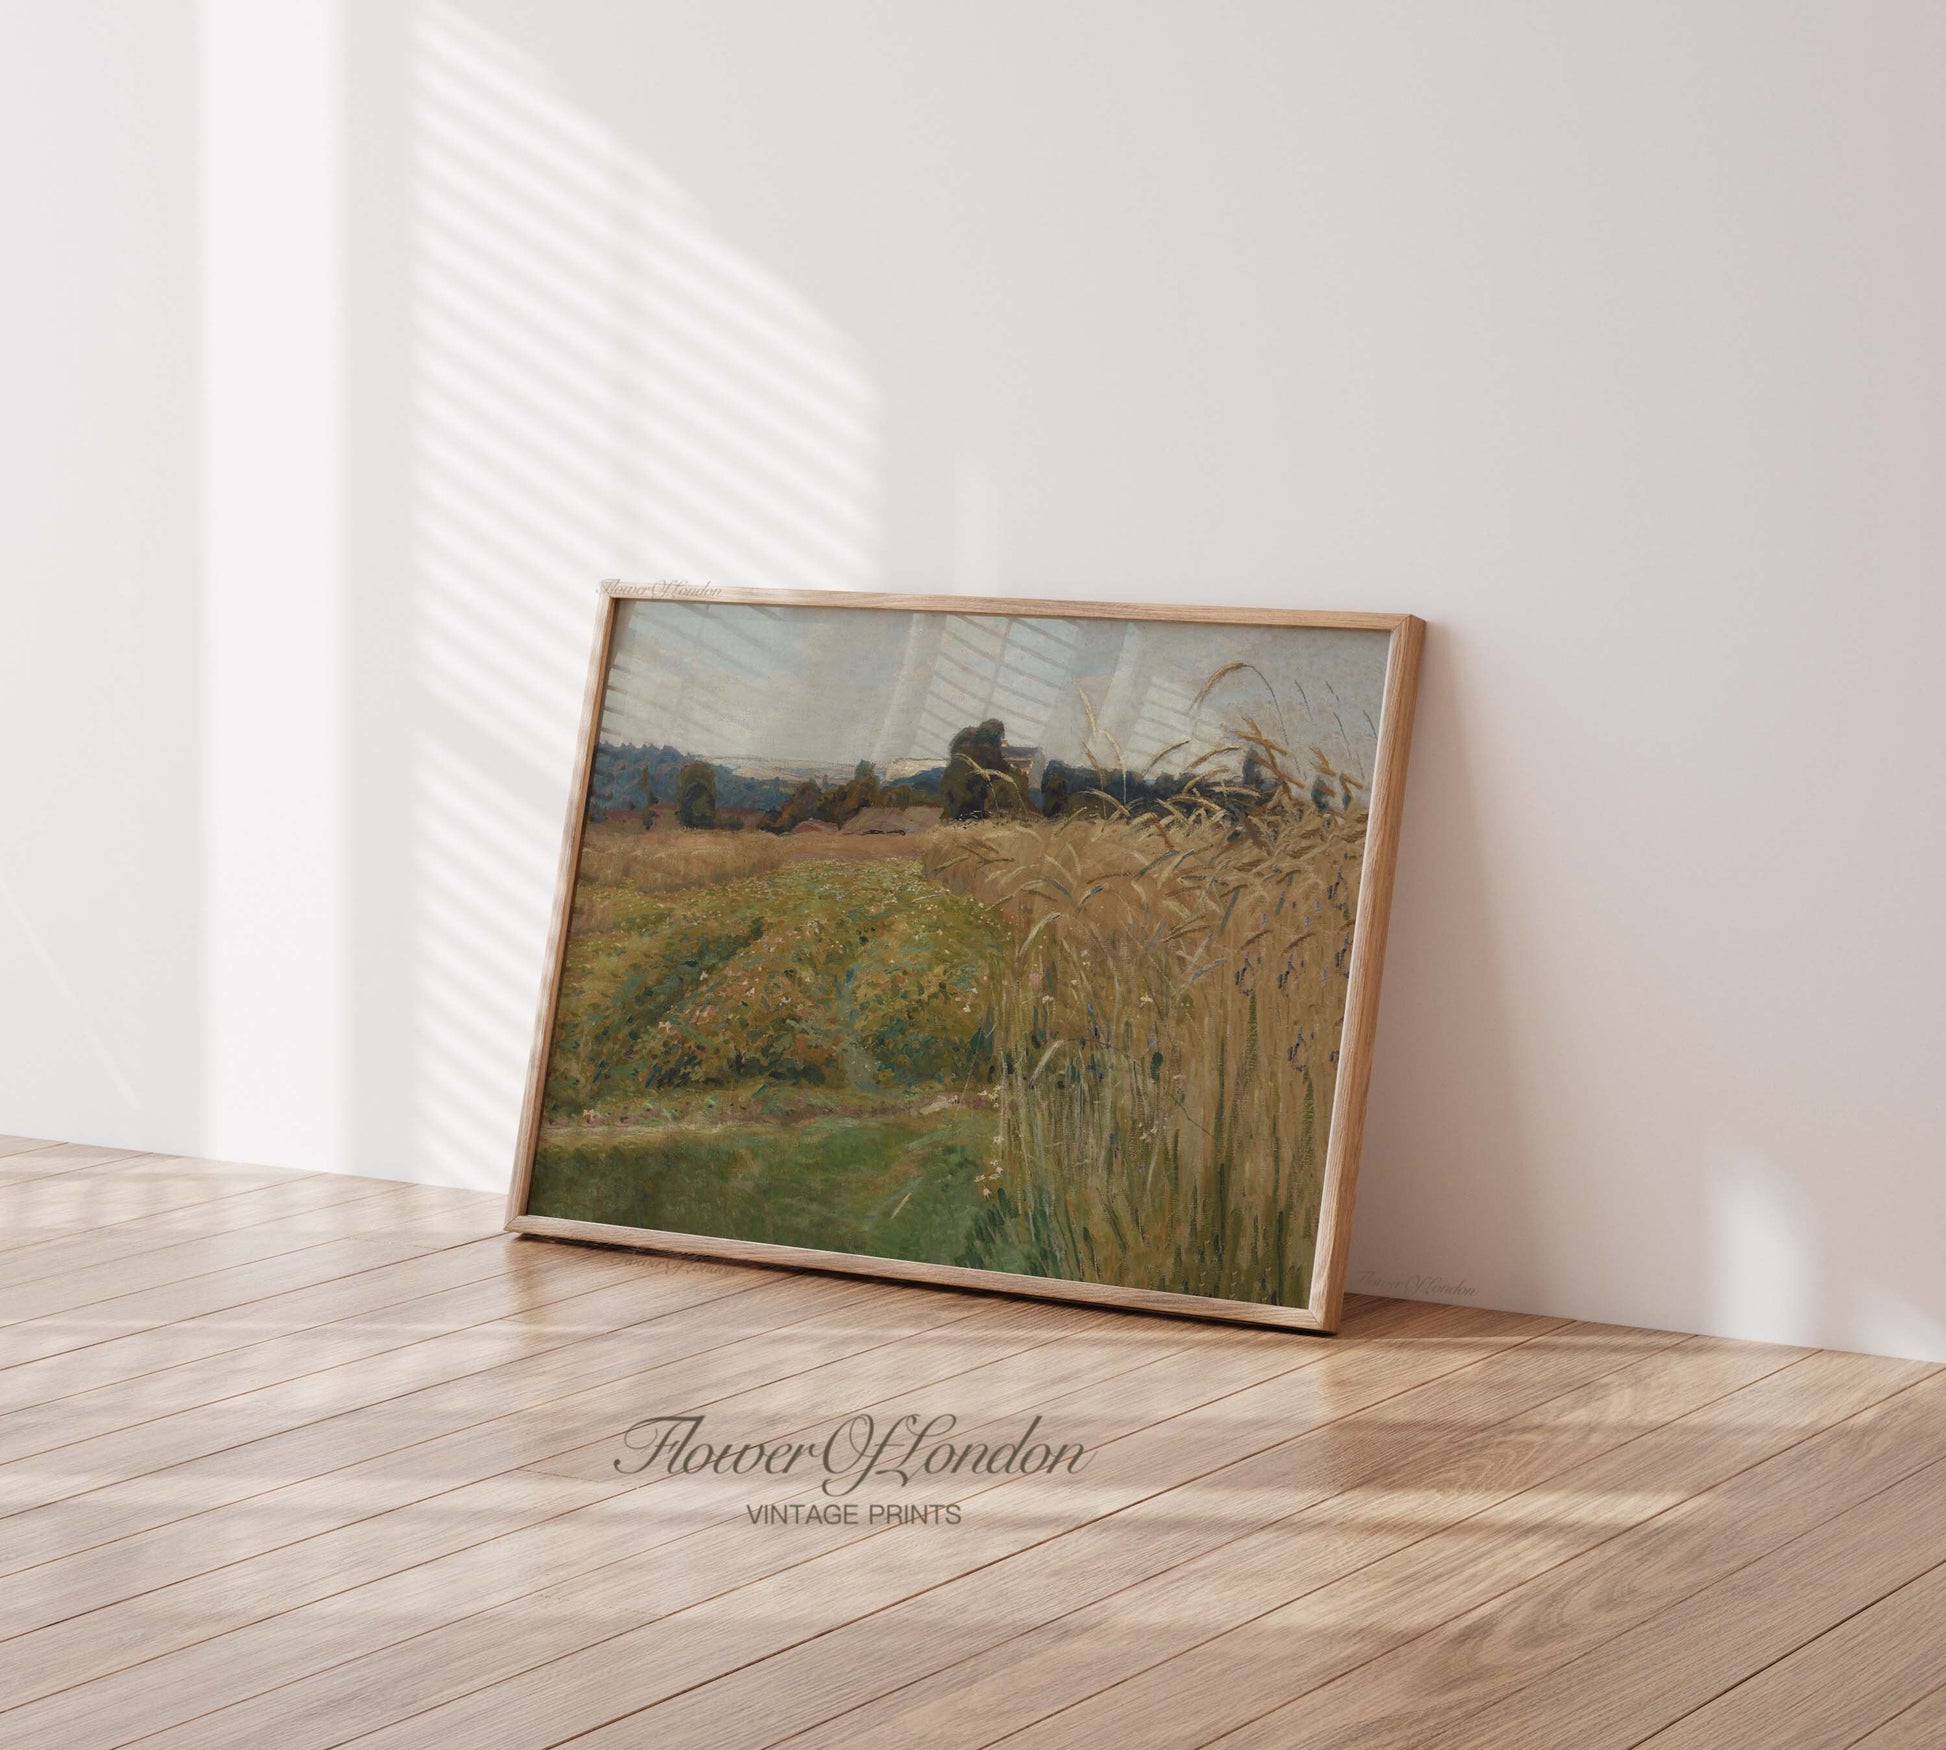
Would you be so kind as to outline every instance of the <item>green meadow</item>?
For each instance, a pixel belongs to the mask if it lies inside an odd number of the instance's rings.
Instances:
[[[980,1175],[993,1144],[991,989],[1004,964],[1006,926],[997,913],[926,876],[909,840],[826,841],[592,826],[577,897],[550,1066],[530,1205],[537,1214],[933,1261],[990,1263],[993,1247],[979,1244]],[[672,877],[694,883],[659,892]]]

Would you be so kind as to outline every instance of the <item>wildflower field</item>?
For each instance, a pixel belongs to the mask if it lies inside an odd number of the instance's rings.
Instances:
[[[784,837],[588,828],[545,1096],[531,1207],[574,1218],[938,1261],[958,1261],[970,1245],[994,1126],[991,1083],[993,982],[1005,967],[1005,922],[982,902],[952,893],[922,871],[910,838]]]

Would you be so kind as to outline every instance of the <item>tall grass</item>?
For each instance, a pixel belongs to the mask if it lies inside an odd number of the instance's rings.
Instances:
[[[929,874],[1008,916],[1012,967],[996,987],[994,1025],[998,1134],[982,1183],[985,1241],[1024,1253],[1043,1274],[1282,1304],[1308,1300],[1365,829],[1363,809],[1317,807],[1276,758],[1282,748],[1262,737],[1269,776],[1244,813],[1191,792],[1162,811],[1129,816],[1107,804],[1055,821],[1011,819],[931,834],[920,851]]]

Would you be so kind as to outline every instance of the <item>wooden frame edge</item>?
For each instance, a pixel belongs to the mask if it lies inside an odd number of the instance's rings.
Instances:
[[[1367,838],[1363,864],[1321,1204],[1316,1257],[1325,1260],[1321,1270],[1314,1259],[1312,1306],[1324,1328],[1335,1330],[1341,1317],[1356,1185],[1359,1170],[1383,968],[1425,625],[1416,616],[1403,616],[1389,647]]]
[[[600,616],[584,699],[543,975],[539,1014],[527,1071],[513,1174],[509,1185],[506,1226],[510,1231],[525,1214],[539,1134],[542,1098],[563,969],[586,810],[617,615],[615,579],[602,583]]]
[[[605,595],[622,600],[662,600],[743,605],[933,612],[979,617],[1144,620],[1161,622],[1281,626],[1398,632],[1415,618],[1402,614],[1212,606],[1191,606],[992,597],[967,597],[817,589],[806,590],[664,583],[636,584],[607,579],[602,586]]]
[[[1341,1321],[1354,1204],[1425,622],[1414,615],[912,595],[828,590],[787,590],[665,583],[634,584],[608,578],[600,586],[601,609],[584,700],[534,1042],[529,1060],[505,1229],[520,1234],[731,1262],[796,1268],[1321,1334],[1333,1334]],[[526,1211],[538,1141],[541,1101],[566,950],[585,813],[620,602],[636,600],[936,612],[1003,617],[1087,618],[1382,631],[1389,637],[1370,813],[1323,1183],[1309,1304],[1285,1307],[1144,1289],[532,1215]]]
[[[859,1276],[938,1288],[963,1289],[1045,1301],[1055,1301],[1329,1335],[1309,1307],[1281,1307],[1207,1297],[874,1256],[522,1214],[509,1220],[508,1231],[539,1237],[619,1246],[650,1253]]]

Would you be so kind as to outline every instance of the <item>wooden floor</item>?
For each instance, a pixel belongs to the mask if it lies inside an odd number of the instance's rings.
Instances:
[[[327,1746],[965,1747],[1396,1746],[1408,1750],[1946,1745],[1946,1382],[1935,1366],[1438,1306],[1364,1299],[1335,1341],[576,1248],[502,1235],[497,1197],[3,1138],[0,1167],[0,1745],[305,1750]],[[848,1524],[810,1474],[620,1472],[630,1425],[700,1412],[706,1440],[810,1442],[854,1417],[957,1416],[955,1439],[1037,1436],[1089,1449],[1078,1474],[869,1479]],[[957,1522],[885,1524],[887,1504],[957,1508]],[[753,1523],[768,1505],[797,1506],[799,1523]]]

